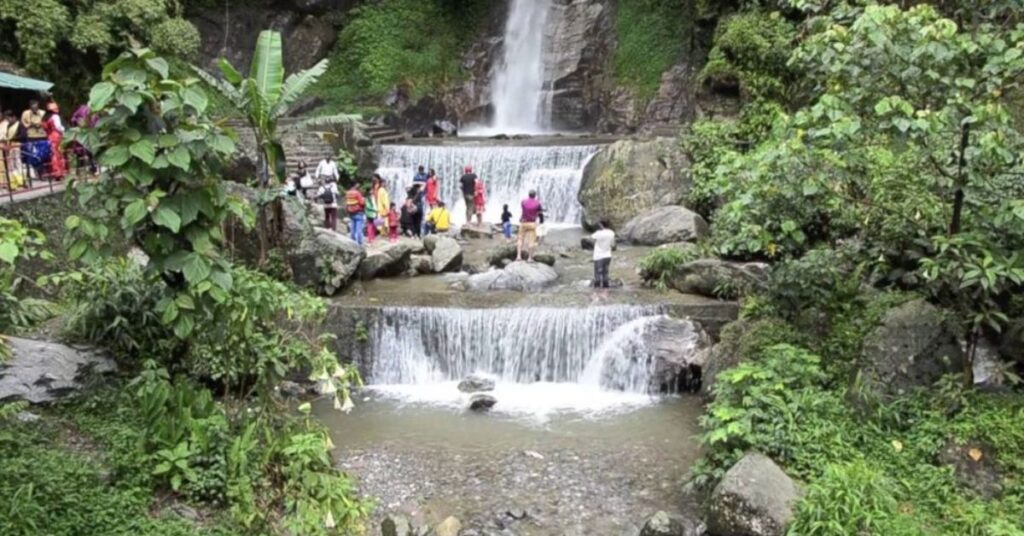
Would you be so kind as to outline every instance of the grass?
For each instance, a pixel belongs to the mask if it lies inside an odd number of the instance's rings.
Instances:
[[[691,34],[693,15],[690,8],[692,3],[684,0],[632,0],[627,2],[618,2],[615,25],[618,43],[614,57],[614,74],[618,83],[632,89],[641,100],[649,100],[658,90],[662,74],[678,61],[685,50]]]

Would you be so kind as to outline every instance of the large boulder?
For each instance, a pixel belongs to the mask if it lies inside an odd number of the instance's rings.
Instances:
[[[312,237],[305,239],[297,249],[289,252],[286,259],[291,269],[294,282],[299,285],[316,288],[327,295],[332,296],[345,286],[356,272],[365,256],[365,250],[347,236],[324,228],[314,228]]]
[[[492,394],[482,393],[475,393],[470,396],[469,403],[469,409],[478,412],[487,412],[497,404],[497,400]]]
[[[646,141],[628,139],[619,141],[605,148],[592,158],[585,168],[578,199],[584,208],[584,225],[591,229],[602,219],[608,219],[613,228],[620,228],[638,214],[645,214],[658,207],[678,204],[686,198],[692,185],[689,169],[690,163],[674,138],[660,138]]]
[[[412,525],[407,518],[401,515],[388,515],[381,524],[381,536],[416,536]]]
[[[956,480],[982,497],[988,499],[998,497],[1002,492],[1003,475],[995,456],[995,450],[991,445],[977,441],[970,441],[962,442],[950,437],[938,453],[937,460],[940,464],[952,466]]]
[[[401,242],[385,242],[381,241],[369,248],[365,257],[359,267],[359,277],[364,280],[386,277],[394,277],[402,274],[409,269],[412,250],[409,245]]]
[[[695,241],[707,235],[708,231],[708,224],[700,215],[684,207],[675,205],[656,208],[640,213],[625,224],[619,234],[624,241],[635,244],[655,246],[674,242]]]
[[[712,258],[704,258],[689,262],[675,268],[669,275],[666,282],[667,286],[682,293],[725,299],[733,299],[743,295],[764,282],[768,275],[767,265],[760,263],[741,263]]]
[[[719,342],[705,351],[702,357],[703,366],[701,381],[701,393],[707,400],[713,398],[713,389],[720,373],[737,365],[741,362],[756,357],[756,352],[773,345],[792,341],[795,336],[791,328],[785,321],[776,319],[762,319],[754,320],[742,318],[725,325],[721,330]]]
[[[110,373],[116,369],[113,361],[89,348],[81,347],[72,347],[61,344],[11,337],[6,339],[11,351],[11,357],[5,362],[0,363],[0,402],[11,400],[24,400],[31,403],[39,403],[50,402],[76,392],[83,387],[82,380],[88,373]]]
[[[675,515],[671,515],[663,511],[658,511],[647,520],[642,529],[639,536],[704,536],[706,527],[703,522],[686,517]]]
[[[700,326],[689,320],[664,317],[647,326],[643,336],[643,344],[648,353],[654,361],[655,366],[649,391],[671,393],[696,390],[700,386],[701,371],[705,364],[710,339]]]
[[[717,536],[782,536],[794,516],[793,509],[802,495],[802,490],[770,459],[760,453],[752,452],[747,454],[729,470],[713,491],[709,501],[708,518],[708,531]]]
[[[555,283],[558,277],[554,269],[544,264],[533,262],[518,261],[510,264],[501,270],[494,270],[470,276],[466,281],[466,286],[469,290],[476,291],[511,290],[526,292],[540,290]]]
[[[431,255],[433,271],[437,273],[446,272],[458,271],[462,268],[463,260],[463,252],[462,248],[454,238],[443,236],[436,239],[431,250]]]
[[[913,389],[930,387],[944,375],[964,370],[965,358],[957,337],[956,329],[939,309],[921,298],[893,308],[886,312],[880,324],[864,340],[862,354],[862,362],[859,375],[860,388],[853,390],[867,397],[885,399],[903,394]]]
[[[513,242],[505,242],[491,249],[488,254],[487,261],[489,265],[499,268],[507,264],[507,261],[512,261],[516,258],[517,252],[517,244]]]
[[[482,374],[472,374],[461,380],[457,387],[459,391],[469,393],[489,391],[493,391],[496,385],[496,381],[494,377]]]
[[[433,528],[433,532],[434,536],[458,536],[462,528],[461,522],[456,517],[448,517]]]

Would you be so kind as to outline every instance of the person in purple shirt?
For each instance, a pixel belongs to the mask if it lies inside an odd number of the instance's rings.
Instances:
[[[536,245],[538,219],[542,209],[535,190],[530,190],[527,199],[523,200],[521,204],[522,213],[520,223],[517,245],[517,261],[521,261],[524,245],[527,251],[527,260],[532,262],[534,249]]]

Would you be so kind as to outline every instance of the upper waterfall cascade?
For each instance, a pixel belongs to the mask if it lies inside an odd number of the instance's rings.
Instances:
[[[577,384],[597,389],[648,394],[656,361],[644,347],[643,339],[647,326],[663,317],[657,307],[616,305],[573,309],[555,307],[482,309],[418,308],[384,308],[378,318],[377,324],[370,327],[370,345],[373,358],[371,383],[424,385],[457,380],[475,372],[491,373],[501,382],[524,384],[539,382]]]
[[[459,184],[464,166],[471,165],[485,184],[486,194],[485,221],[499,222],[503,204],[508,204],[515,218],[518,218],[520,202],[531,189],[536,190],[545,210],[546,222],[576,224],[581,220],[581,207],[578,201],[578,194],[585,165],[600,148],[595,145],[544,146],[485,146],[464,144],[460,145],[382,145],[380,151],[380,166],[377,170],[386,181],[394,199],[404,199],[399,195],[412,181],[417,165],[435,169],[440,177],[440,197],[449,205],[455,224],[465,223],[465,206]]]
[[[546,37],[553,8],[551,0],[512,0],[505,30],[503,57],[496,63],[492,76],[491,99],[494,109],[493,121],[487,130],[494,132],[535,134],[549,131],[551,120],[550,91],[545,88],[546,74],[545,56],[549,41]]]

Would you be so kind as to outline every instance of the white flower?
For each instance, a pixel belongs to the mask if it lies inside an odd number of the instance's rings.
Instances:
[[[326,437],[325,445],[328,450],[332,450],[336,448],[329,434],[327,434]]]
[[[339,365],[336,365],[334,371],[332,375],[335,378],[340,379],[344,377],[345,375],[345,369]]]
[[[329,510],[325,518],[325,527],[329,529],[335,528],[336,524],[331,511]]]
[[[334,409],[337,410],[341,411],[342,410],[342,406],[340,401],[338,397],[336,396],[335,395],[334,402]]]
[[[319,389],[320,393],[326,395],[335,393],[337,389],[333,381],[328,378],[327,380],[320,382]]]
[[[345,397],[345,400],[343,405],[341,409],[342,412],[349,413],[354,408],[354,404],[351,399],[350,397]]]

